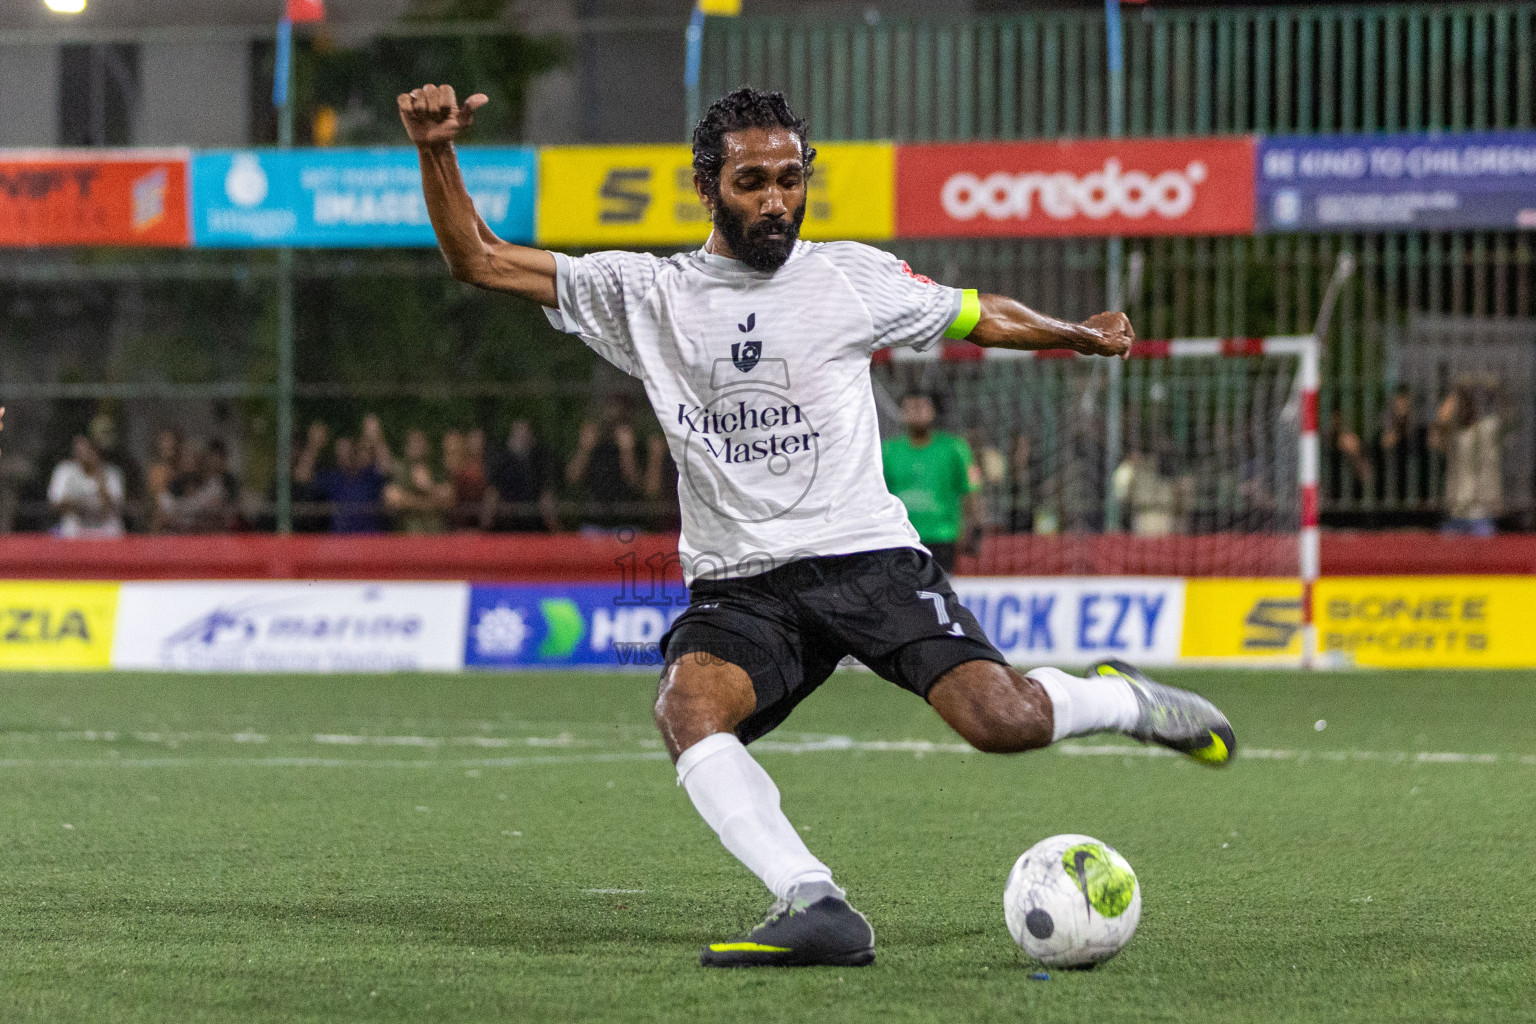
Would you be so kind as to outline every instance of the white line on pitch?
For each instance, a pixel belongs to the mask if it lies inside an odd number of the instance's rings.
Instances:
[[[127,757],[77,759],[59,758],[0,758],[0,768],[96,766],[131,767],[191,767],[195,766],[262,767],[508,768],[529,766],[667,760],[665,752],[653,750],[594,752],[471,759],[432,759],[277,757],[260,758],[186,757],[133,758]],[[1536,755],[1447,752],[1388,752],[1359,750],[1313,751],[1257,748],[1238,750],[1239,759],[1265,761],[1374,762],[1388,764],[1516,764],[1536,767]],[[800,741],[763,740],[753,745],[754,751],[766,754],[795,754],[853,752],[929,754],[977,753],[965,744],[922,741],[859,741],[843,736],[819,736]],[[1158,746],[1098,745],[1063,743],[1050,748],[1058,755],[1076,757],[1172,757],[1176,754]]]

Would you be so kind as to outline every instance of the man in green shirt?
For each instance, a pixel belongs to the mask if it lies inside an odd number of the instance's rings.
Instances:
[[[932,428],[938,412],[936,396],[923,391],[906,394],[901,404],[907,435],[885,441],[882,447],[884,475],[889,490],[905,504],[909,519],[922,541],[946,572],[954,572],[957,547],[968,518],[971,526],[980,526],[976,496],[981,484],[970,447],[962,437]]]

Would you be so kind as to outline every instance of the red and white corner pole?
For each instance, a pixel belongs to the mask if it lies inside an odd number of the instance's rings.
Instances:
[[[1318,432],[1321,338],[1314,336],[1308,339],[1301,352],[1299,373],[1301,413],[1299,486],[1300,511],[1299,556],[1301,591],[1301,663],[1303,668],[1312,668],[1317,654],[1314,606],[1315,588],[1320,572],[1319,483],[1320,444]]]

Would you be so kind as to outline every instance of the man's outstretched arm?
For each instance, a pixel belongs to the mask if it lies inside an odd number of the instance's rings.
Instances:
[[[480,218],[465,187],[454,149],[453,140],[473,123],[474,112],[489,101],[484,94],[471,95],[461,107],[451,86],[426,85],[396,98],[400,115],[408,134],[418,149],[425,201],[438,243],[455,279],[483,288],[516,294],[550,308],[558,308],[554,255],[544,250],[512,244],[498,238]]]
[[[1028,350],[1067,349],[1087,355],[1128,357],[1135,335],[1129,320],[1123,313],[1111,312],[1097,314],[1080,324],[1059,320],[1034,311],[1016,300],[996,294],[979,295],[979,308],[972,311],[977,318],[966,338],[979,346]]]

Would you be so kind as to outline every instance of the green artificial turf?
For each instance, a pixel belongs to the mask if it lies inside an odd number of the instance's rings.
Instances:
[[[1246,756],[1224,772],[1172,758],[1094,751],[1115,739],[1013,758],[965,753],[924,703],[865,674],[842,674],[806,703],[757,755],[779,783],[788,813],[877,929],[878,961],[871,969],[711,972],[697,966],[698,946],[753,923],[771,899],[724,851],[679,790],[649,724],[650,678],[575,674],[250,678],[111,674],[0,676],[0,1021],[1130,1021],[1502,1021],[1536,1016],[1536,937],[1531,908],[1536,844],[1536,678],[1529,674],[1167,673],[1164,678],[1203,690],[1230,713]],[[1138,870],[1145,900],[1139,933],[1123,954],[1097,970],[1036,981],[1004,928],[1000,894],[1013,859],[1036,839],[1084,831],[1116,846]],[[870,741],[932,741],[880,750]]]

